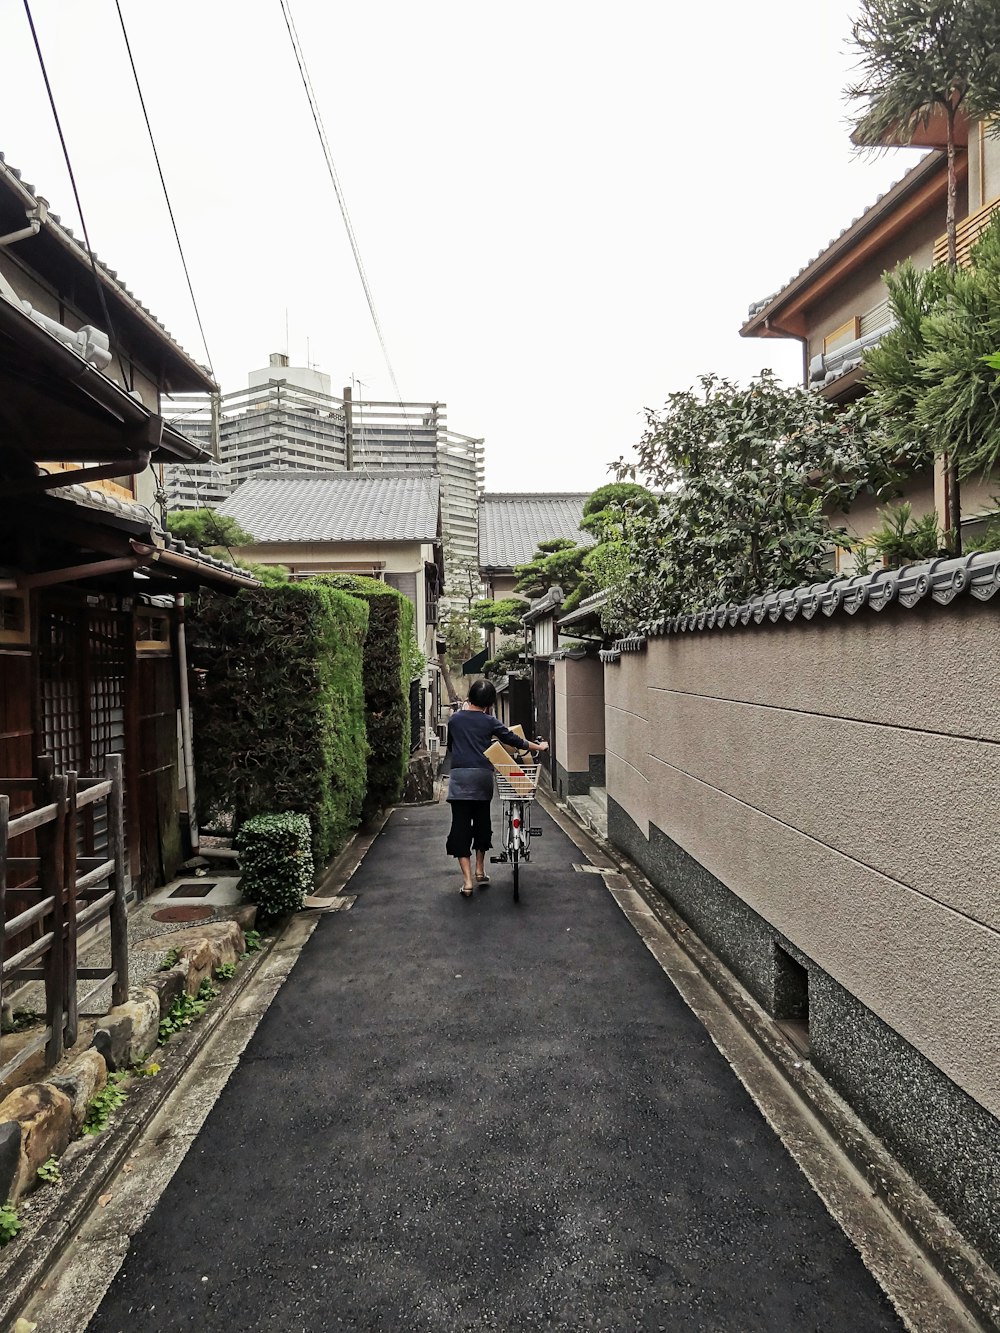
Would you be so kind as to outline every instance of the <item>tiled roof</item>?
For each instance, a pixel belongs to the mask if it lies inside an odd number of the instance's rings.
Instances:
[[[557,612],[565,599],[563,591],[559,586],[554,585],[550,587],[543,596],[530,602],[528,609],[522,617],[522,621],[527,624],[534,624],[541,619]]]
[[[149,509],[136,501],[128,501],[80,483],[73,483],[52,489],[46,494],[53,498],[106,515],[124,519],[144,528],[143,540],[155,549],[161,549],[192,560],[209,570],[217,570],[246,581],[257,582],[255,576],[225,560],[221,559],[188,544],[164,530]]]
[[[569,538],[584,544],[593,544],[593,538],[579,529],[584,504],[591,492],[578,493],[485,494],[479,509],[479,562],[482,569],[511,569],[532,560],[539,542],[560,538]]]
[[[641,631],[618,640],[600,655],[605,662],[617,662],[623,652],[642,651],[648,638],[685,632],[811,619],[819,612],[828,617],[840,612],[852,615],[866,605],[877,612],[894,603],[908,609],[928,597],[944,606],[966,593],[981,601],[990,600],[1000,592],[1000,552],[939,559],[894,570],[878,570],[865,576],[840,576],[827,582],[763,594],[739,605],[720,605],[691,614],[664,618],[648,623]]]
[[[78,483],[72,483],[62,486],[53,488],[47,493],[56,498],[65,499],[75,504],[128,520],[148,527],[153,534],[162,536],[162,531],[153,514],[147,507],[134,500],[126,500],[101,490]]]
[[[407,541],[434,541],[439,533],[439,480],[422,473],[302,472],[268,473],[242,483],[218,511],[235,519],[260,542]]]
[[[921,157],[919,162],[894,183],[857,217],[855,218],[816,255],[804,265],[780,288],[770,295],[750,304],[746,323],[752,322],[766,309],[785,294],[787,290],[825,261],[833,249],[851,233],[869,223],[877,220],[878,216],[896,203],[900,194],[905,194],[926,175],[933,174],[935,167],[940,167],[942,156],[940,152],[930,152]]]

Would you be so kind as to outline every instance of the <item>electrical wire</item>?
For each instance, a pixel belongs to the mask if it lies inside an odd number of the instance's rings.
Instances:
[[[371,316],[397,400],[402,408],[403,402],[396,375],[389,354],[356,237],[319,108],[289,5],[289,0],[279,0],[287,29],[324,155],[328,171],[337,199]]]
[[[97,267],[94,253],[90,243],[88,231],[67,144],[64,136],[53,93],[31,11],[29,0],[23,0],[23,4],[62,150],[75,201],[78,214],[103,316],[107,326],[106,330],[111,341],[117,341]]]
[[[115,0],[120,25],[148,135],[183,269],[187,285],[206,356],[207,365],[214,379],[215,373],[199,309],[173,209],[155,141],[130,42],[121,7],[120,0]]]

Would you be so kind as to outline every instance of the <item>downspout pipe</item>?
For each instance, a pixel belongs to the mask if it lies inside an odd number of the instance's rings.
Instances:
[[[42,223],[47,219],[47,202],[39,197],[37,206],[26,213],[29,223],[27,227],[0,237],[0,247],[4,247],[37,235],[41,229]]]
[[[200,837],[197,820],[195,778],[189,691],[185,622],[185,594],[177,594],[177,632],[181,733],[187,802],[189,830],[193,855],[199,855]]]

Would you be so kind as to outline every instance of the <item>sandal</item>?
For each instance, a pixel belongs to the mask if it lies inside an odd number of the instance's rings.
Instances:
[[[460,891],[463,897],[470,898],[473,896],[474,886],[471,885],[467,886],[463,885]]]
[[[480,887],[484,887],[490,885],[490,878],[488,874],[484,873],[480,875],[477,873],[475,877],[475,883]]]

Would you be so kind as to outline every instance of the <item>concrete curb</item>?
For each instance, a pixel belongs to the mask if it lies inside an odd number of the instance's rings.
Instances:
[[[985,1330],[1000,1329],[1000,1276],[814,1068],[787,1043],[764,1010],[676,912],[648,879],[615,847],[581,823],[570,809],[557,805],[548,792],[540,793],[543,806],[560,827],[570,822],[627,880],[733,1013],[777,1070],[821,1121],[912,1241]]]

